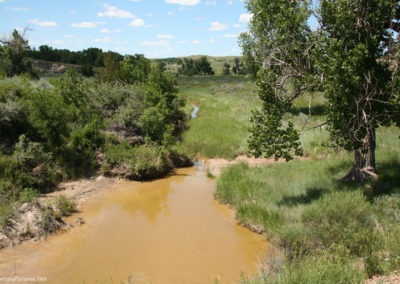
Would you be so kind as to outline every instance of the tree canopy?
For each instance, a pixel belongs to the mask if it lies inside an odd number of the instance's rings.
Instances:
[[[253,16],[250,25],[250,31],[241,35],[241,43],[246,66],[257,79],[260,97],[263,103],[261,109],[253,112],[251,134],[248,145],[255,155],[283,157],[289,160],[295,155],[301,155],[303,151],[299,141],[299,132],[291,122],[283,122],[283,116],[298,97],[318,89],[323,91],[326,99],[327,121],[332,140],[339,146],[354,153],[354,165],[344,180],[360,181],[377,176],[375,160],[376,128],[382,125],[399,124],[398,116],[399,108],[399,92],[397,58],[398,44],[395,37],[398,27],[400,6],[398,1],[380,0],[367,1],[363,0],[320,0],[318,6],[312,5],[311,1],[272,1],[250,0],[245,3]],[[317,19],[319,24],[318,29],[313,31],[308,24],[311,15]]]

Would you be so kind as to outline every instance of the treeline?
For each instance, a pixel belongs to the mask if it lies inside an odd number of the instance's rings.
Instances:
[[[110,51],[104,51],[98,48],[90,48],[79,51],[71,51],[67,49],[56,49],[46,45],[43,45],[38,48],[29,49],[27,56],[34,59],[69,64],[75,64],[81,66],[80,72],[86,76],[93,76],[100,72],[109,64],[111,59],[114,62],[121,62],[129,58],[133,58],[133,60],[137,60],[140,56],[144,57],[143,55],[137,54],[132,56],[130,55],[122,55],[118,53]],[[189,57],[181,58],[170,58],[154,60],[163,68],[169,64],[174,64],[178,65],[177,74],[186,76],[209,75],[214,75],[216,73],[209,60],[206,56],[202,56],[197,59]],[[225,62],[222,71],[222,75],[243,75],[247,74],[240,58],[236,57],[231,63]]]
[[[142,180],[161,176],[173,167],[191,163],[187,156],[173,152],[172,147],[186,126],[187,115],[183,111],[184,101],[177,96],[177,80],[172,74],[165,73],[160,65],[147,59],[143,56],[132,56],[117,60],[110,54],[104,56],[104,69],[97,80],[88,80],[71,68],[61,76],[52,78],[32,79],[22,74],[29,74],[26,57],[28,48],[26,40],[21,50],[21,36],[16,32],[9,43],[3,43],[1,50],[1,65],[6,76],[0,82],[0,226],[4,220],[4,209],[14,202],[49,191],[60,181],[90,175],[96,172],[108,175],[118,175],[127,178]]]

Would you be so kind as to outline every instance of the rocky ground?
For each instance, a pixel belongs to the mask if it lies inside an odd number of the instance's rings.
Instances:
[[[81,180],[61,183],[54,192],[43,196],[29,203],[25,203],[15,210],[14,216],[8,222],[6,228],[0,230],[0,248],[14,246],[28,240],[37,240],[46,238],[48,235],[61,230],[67,230],[76,224],[67,224],[61,217],[57,216],[54,206],[54,202],[59,196],[63,195],[76,204],[78,212],[81,204],[97,193],[111,187],[119,179],[100,176],[95,178]],[[82,223],[84,220],[77,220]]]

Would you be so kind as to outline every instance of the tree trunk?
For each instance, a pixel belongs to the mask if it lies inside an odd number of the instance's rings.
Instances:
[[[361,148],[354,150],[354,162],[350,170],[343,179],[344,182],[353,182],[357,183],[367,181],[365,180],[377,179],[378,175],[376,169],[375,156],[376,142],[375,129],[369,129],[366,136],[363,140],[363,144]]]

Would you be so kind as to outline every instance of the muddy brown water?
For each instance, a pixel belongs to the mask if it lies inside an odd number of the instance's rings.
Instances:
[[[130,279],[134,283],[216,283],[231,283],[240,279],[241,272],[250,277],[257,272],[259,260],[267,255],[268,245],[264,237],[254,233],[236,224],[232,211],[216,202],[213,197],[215,181],[206,178],[206,171],[203,166],[177,170],[174,174],[164,179],[144,183],[125,181],[118,182],[116,186],[95,196],[92,200],[85,203],[82,212],[70,218],[70,223],[82,216],[86,223],[80,227],[76,226],[67,232],[53,236],[44,241],[24,243],[17,247],[0,250],[0,282],[19,280],[34,280],[38,283],[121,283]]]

